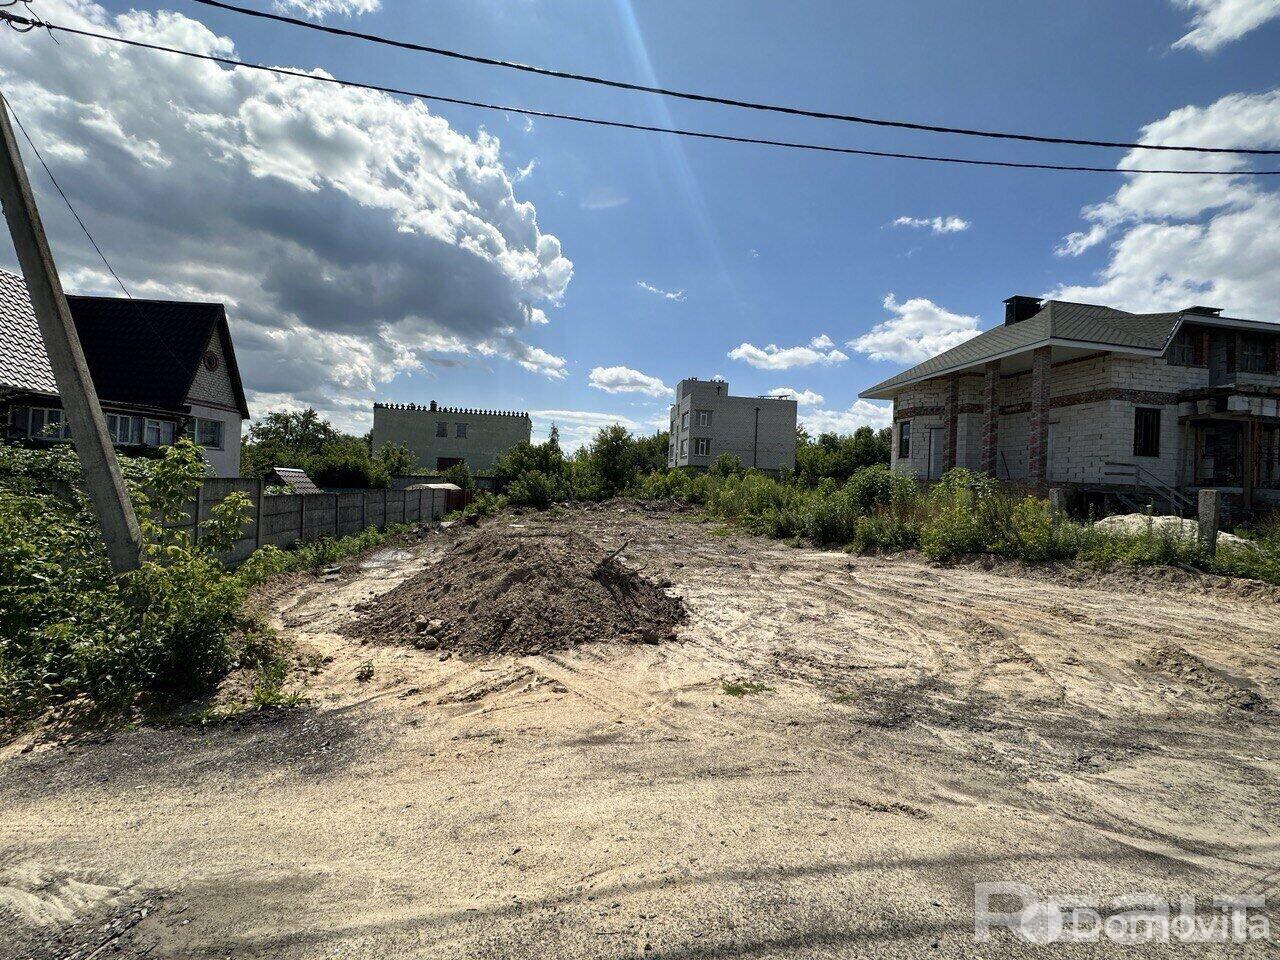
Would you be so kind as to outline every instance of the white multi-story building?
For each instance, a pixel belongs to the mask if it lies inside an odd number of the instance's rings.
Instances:
[[[707,468],[723,453],[738,458],[744,466],[772,473],[795,468],[797,404],[794,399],[768,396],[754,397],[730,396],[727,382],[720,380],[703,381],[691,378],[680,381],[676,388],[676,401],[670,408],[670,434],[668,463],[670,467]]]
[[[1280,325],[1225,317],[1219,308],[1195,306],[1171,313],[1134,314],[1103,306],[1013,296],[1006,301],[1005,323],[862,392],[864,398],[894,401],[893,469],[933,480],[953,466],[969,467],[1005,480],[1123,498],[1127,489],[1138,487],[1143,501],[1172,492],[1184,496],[1202,487],[1220,489],[1244,509],[1280,501]]]

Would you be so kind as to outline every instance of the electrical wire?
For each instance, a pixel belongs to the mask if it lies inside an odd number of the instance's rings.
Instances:
[[[745,100],[639,84],[497,59],[309,21],[287,15],[248,8],[220,0],[191,0],[205,6],[342,37],[489,66],[494,66],[537,75],[698,102],[819,119],[942,134],[1052,144],[1135,150],[1151,150],[1225,154],[1280,155],[1280,149],[1154,144],[1028,134],[937,125],[832,112]]]
[[[5,103],[15,122],[57,191],[111,275],[128,298],[132,299],[132,295],[113,267],[49,167],[9,100],[5,97]]]
[[[765,146],[814,152],[996,168],[1113,174],[1148,174],[1202,176],[1280,176],[1280,170],[1238,170],[1122,169],[1113,167],[1006,161],[875,150],[735,135],[634,123],[490,103],[338,78],[329,75],[244,61],[46,22],[37,25],[49,30],[240,68],[345,87],[498,112],[612,128],[680,136],[704,140]],[[0,10],[0,19],[21,25],[35,23],[27,18]]]

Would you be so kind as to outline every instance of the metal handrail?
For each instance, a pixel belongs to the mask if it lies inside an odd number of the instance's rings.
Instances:
[[[1165,499],[1181,511],[1192,511],[1195,506],[1191,500],[1137,463],[1106,461],[1103,466],[1125,468],[1132,473],[1120,473],[1104,472],[1109,476],[1132,476],[1135,489],[1146,487],[1161,495]]]

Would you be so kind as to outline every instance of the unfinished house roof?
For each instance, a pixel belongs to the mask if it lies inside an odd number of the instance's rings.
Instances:
[[[214,333],[220,337],[228,373],[241,415],[249,417],[223,304],[70,295],[66,298],[96,391],[103,401],[145,408],[181,412]],[[20,275],[0,270],[0,387],[56,395],[57,389],[24,281]]]
[[[1250,321],[1234,320],[1191,310],[1164,313],[1136,314],[1100,305],[1048,300],[1034,316],[1018,322],[1002,324],[980,334],[862,392],[861,397],[871,399],[888,399],[899,389],[916,382],[978,366],[990,361],[1052,345],[1154,356],[1162,355],[1185,316],[1192,316],[1197,323],[1275,330],[1277,325]]]
[[[276,466],[271,468],[268,479],[277,479],[281,485],[289,486],[296,494],[317,494],[322,492],[320,489],[303,469]]]

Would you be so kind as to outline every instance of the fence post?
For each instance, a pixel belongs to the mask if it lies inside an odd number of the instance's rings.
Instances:
[[[299,523],[298,542],[305,542],[305,504],[307,493],[298,493],[300,506],[299,513]]]
[[[259,477],[257,482],[256,503],[256,519],[255,542],[255,549],[261,548],[263,541],[263,534],[264,518],[263,513],[265,484],[263,478]]]
[[[368,491],[362,491],[360,505],[361,503],[361,511],[360,532],[363,532],[367,527],[367,507]]]
[[[419,488],[418,497],[418,522],[421,523],[422,521],[422,508],[423,490]]]
[[[387,489],[383,487],[382,494],[382,504],[383,510],[382,521],[382,525],[380,529],[385,530],[388,525],[388,500]]]
[[[1200,489],[1198,496],[1198,544],[1210,556],[1215,556],[1219,526],[1220,514],[1219,491],[1214,489]]]
[[[334,535],[336,540],[340,535],[340,498],[341,494],[334,493],[334,510],[335,514],[334,525]]]

